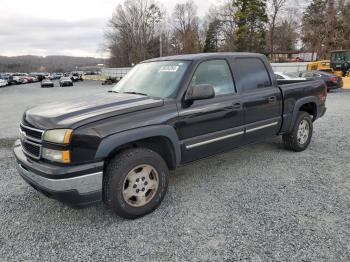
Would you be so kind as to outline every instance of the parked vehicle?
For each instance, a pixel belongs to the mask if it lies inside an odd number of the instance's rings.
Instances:
[[[8,84],[7,80],[3,79],[0,79],[0,87],[3,87],[8,85]]]
[[[50,80],[59,80],[62,76],[62,74],[51,74],[49,77]]]
[[[75,206],[85,206],[102,200],[120,216],[127,218],[137,218],[153,211],[159,206],[167,190],[169,170],[188,163],[281,134],[286,148],[297,152],[305,150],[311,141],[314,121],[325,114],[326,87],[321,79],[292,83],[281,80],[277,81],[270,65],[265,56],[259,54],[239,53],[215,53],[207,54],[185,55],[153,59],[140,63],[108,93],[48,104],[27,110],[24,114],[20,127],[22,139],[15,141],[14,150],[19,172],[25,181],[44,194]]]
[[[79,81],[83,81],[82,75],[78,73],[72,73],[71,78],[72,81],[75,82]]]
[[[41,84],[41,88],[48,87],[54,87],[54,83],[49,79],[46,79],[42,80]]]
[[[309,78],[319,78],[325,81],[325,82],[327,86],[327,91],[333,90],[336,89],[343,87],[343,82],[342,78],[333,74],[328,73],[323,71],[305,71],[307,72],[302,72],[298,75],[300,75],[300,77]]]
[[[60,78],[59,84],[61,87],[66,86],[73,86],[73,82],[70,77],[61,77],[61,80]]]
[[[26,83],[33,83],[38,81],[36,77],[31,76],[27,76],[23,78],[28,82]]]
[[[345,77],[348,73],[350,69],[350,50],[334,50],[336,51],[332,51],[331,54],[330,65],[334,72],[337,76],[341,76]]]
[[[7,83],[8,81],[8,85],[15,85],[20,84],[19,79],[18,77],[13,77],[11,74],[9,77],[8,75]]]
[[[29,74],[33,77],[34,77],[38,80],[37,81],[41,82],[44,78],[45,80],[46,75],[43,73],[33,73]]]
[[[275,74],[277,80],[306,80],[305,78],[301,77],[299,77],[297,72],[293,73],[294,72],[277,72],[273,73]]]
[[[109,77],[104,81],[103,80],[102,85],[111,85],[117,83],[119,80],[115,77]]]
[[[312,62],[308,64],[307,65],[307,71],[322,71],[330,73],[333,73],[333,70],[330,65],[330,60],[321,60],[319,61]]]

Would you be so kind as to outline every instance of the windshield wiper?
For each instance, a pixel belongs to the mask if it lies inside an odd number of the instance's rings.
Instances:
[[[123,92],[123,93],[128,94],[133,94],[147,96],[149,95],[143,93],[131,91],[127,92]]]
[[[106,92],[111,93],[120,93],[118,92],[113,90],[109,90]]]

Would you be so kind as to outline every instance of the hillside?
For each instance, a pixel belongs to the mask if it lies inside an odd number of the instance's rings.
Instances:
[[[91,57],[82,57],[60,56],[48,56],[44,57],[27,55],[28,56],[20,56],[12,57],[0,56],[0,72],[59,72],[72,71],[78,69],[82,67],[86,68],[95,66],[98,64],[105,63],[104,59],[100,59]]]

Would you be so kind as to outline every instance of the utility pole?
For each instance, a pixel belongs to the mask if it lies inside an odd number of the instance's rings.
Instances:
[[[160,56],[161,58],[163,56],[163,52],[162,39],[162,33],[160,33],[160,39],[159,37],[160,44],[159,48]]]

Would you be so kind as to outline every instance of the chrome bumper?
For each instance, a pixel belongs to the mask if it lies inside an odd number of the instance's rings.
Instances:
[[[102,185],[103,173],[101,172],[94,173],[80,176],[71,178],[61,179],[51,179],[35,174],[28,170],[18,163],[17,168],[19,172],[24,179],[28,180],[34,184],[42,189],[50,191],[60,192],[76,190],[80,195],[87,194],[93,192],[102,191]]]

